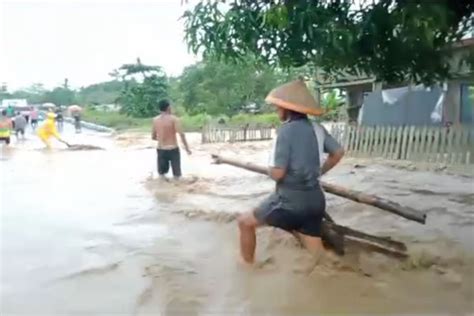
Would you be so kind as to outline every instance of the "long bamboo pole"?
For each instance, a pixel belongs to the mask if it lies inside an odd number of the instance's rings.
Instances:
[[[408,206],[403,206],[398,203],[373,195],[331,184],[325,182],[321,182],[322,187],[326,192],[352,200],[361,203],[377,207],[410,220],[425,224],[426,220],[426,213],[418,211]],[[265,175],[268,173],[267,168],[248,162],[243,162],[213,154],[212,157],[217,164],[227,164]]]

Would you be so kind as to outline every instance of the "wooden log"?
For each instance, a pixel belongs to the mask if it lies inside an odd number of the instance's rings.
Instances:
[[[405,259],[409,256],[406,252],[406,247],[403,243],[382,237],[373,236],[345,227],[337,225],[332,225],[326,221],[323,221],[322,226],[322,240],[326,248],[334,250],[337,255],[343,256],[345,252],[346,241],[357,246],[368,250],[377,252],[400,259]],[[292,232],[292,234],[303,248],[304,244],[296,232]],[[336,226],[342,227],[349,230],[352,233],[348,234],[342,233]],[[393,247],[384,243],[388,240],[394,244],[398,243],[402,245]]]
[[[374,206],[405,218],[424,224],[426,220],[426,214],[418,211],[410,207],[404,206],[392,201],[379,197],[354,190],[335,185],[320,181],[321,185],[326,192],[352,200],[361,203]],[[267,168],[248,162],[242,162],[217,155],[212,155],[212,157],[216,163],[223,163],[242,168],[247,170],[266,175],[268,174]]]
[[[344,241],[349,241],[349,243],[352,243],[358,247],[367,249],[369,251],[379,252],[379,253],[398,259],[403,260],[409,257],[409,255],[405,252],[399,251],[394,249],[386,248],[377,244],[369,242],[365,240],[354,238],[349,237]]]
[[[345,242],[344,244],[345,239],[344,234],[338,231],[332,226],[330,225],[331,223],[326,220],[323,220],[321,230],[321,237],[326,248],[333,249],[335,253],[341,256],[345,254]],[[299,241],[298,234],[293,234]]]
[[[402,252],[406,251],[408,249],[404,243],[394,240],[389,237],[383,237],[372,235],[359,231],[353,229],[348,227],[328,222],[323,223],[330,229],[332,229],[341,234],[348,237],[356,238],[368,241],[381,246],[390,248],[397,251]]]

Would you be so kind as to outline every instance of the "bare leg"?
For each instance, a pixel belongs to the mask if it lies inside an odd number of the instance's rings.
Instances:
[[[314,255],[319,254],[324,251],[324,247],[321,238],[307,235],[301,233],[297,233],[298,238],[309,252]]]
[[[249,212],[238,217],[238,222],[240,233],[240,247],[241,255],[245,263],[252,264],[254,263],[255,252],[256,246],[256,229],[260,224],[253,214],[253,212]]]
[[[322,264],[326,254],[323,244],[322,239],[318,237],[311,236],[300,233],[296,233],[297,239],[301,241],[304,246],[310,253],[312,255],[312,259],[308,267],[296,272],[302,273],[308,274],[312,272],[318,265]]]

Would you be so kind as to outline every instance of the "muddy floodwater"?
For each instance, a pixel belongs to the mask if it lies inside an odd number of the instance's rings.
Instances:
[[[435,314],[471,315],[474,311],[474,196],[473,177],[423,171],[411,171],[349,159],[325,176],[325,181],[377,194],[428,212],[427,225],[421,225],[373,208],[328,195],[328,211],[337,222],[371,233],[395,238],[408,244],[410,258],[404,261],[356,249],[349,249],[347,256],[303,274],[301,269],[311,260],[291,237],[279,230],[264,228],[258,234],[257,259],[266,263],[259,268],[250,270],[239,265],[237,230],[232,214],[249,210],[274,187],[266,177],[228,166],[211,164],[210,152],[264,164],[269,142],[200,145],[198,135],[190,135],[193,151],[193,156],[183,155],[183,172],[187,176],[180,182],[156,180],[155,150],[147,135],[130,134],[111,136],[86,132],[77,136],[69,128],[63,135],[69,142],[97,145],[105,150],[67,150],[59,143],[55,143],[56,149],[50,152],[42,150],[39,141],[30,133],[26,141],[2,149],[0,162],[1,226],[1,315],[292,315],[339,314]]]

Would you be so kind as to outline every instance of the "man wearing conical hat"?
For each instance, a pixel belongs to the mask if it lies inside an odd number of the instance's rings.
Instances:
[[[319,177],[335,166],[340,160],[344,154],[343,149],[331,135],[319,124],[313,123],[308,119],[308,115],[318,116],[324,113],[302,80],[297,80],[281,86],[271,91],[265,100],[276,107],[279,117],[283,123],[278,132],[269,161],[269,175],[276,183],[276,190],[252,211],[239,217],[240,241],[242,259],[248,264],[253,264],[256,245],[256,228],[266,225],[277,227],[297,235],[307,249],[318,258],[324,251],[321,238],[321,225],[326,206],[325,197],[319,182]],[[327,153],[329,157],[323,162],[323,153]]]

